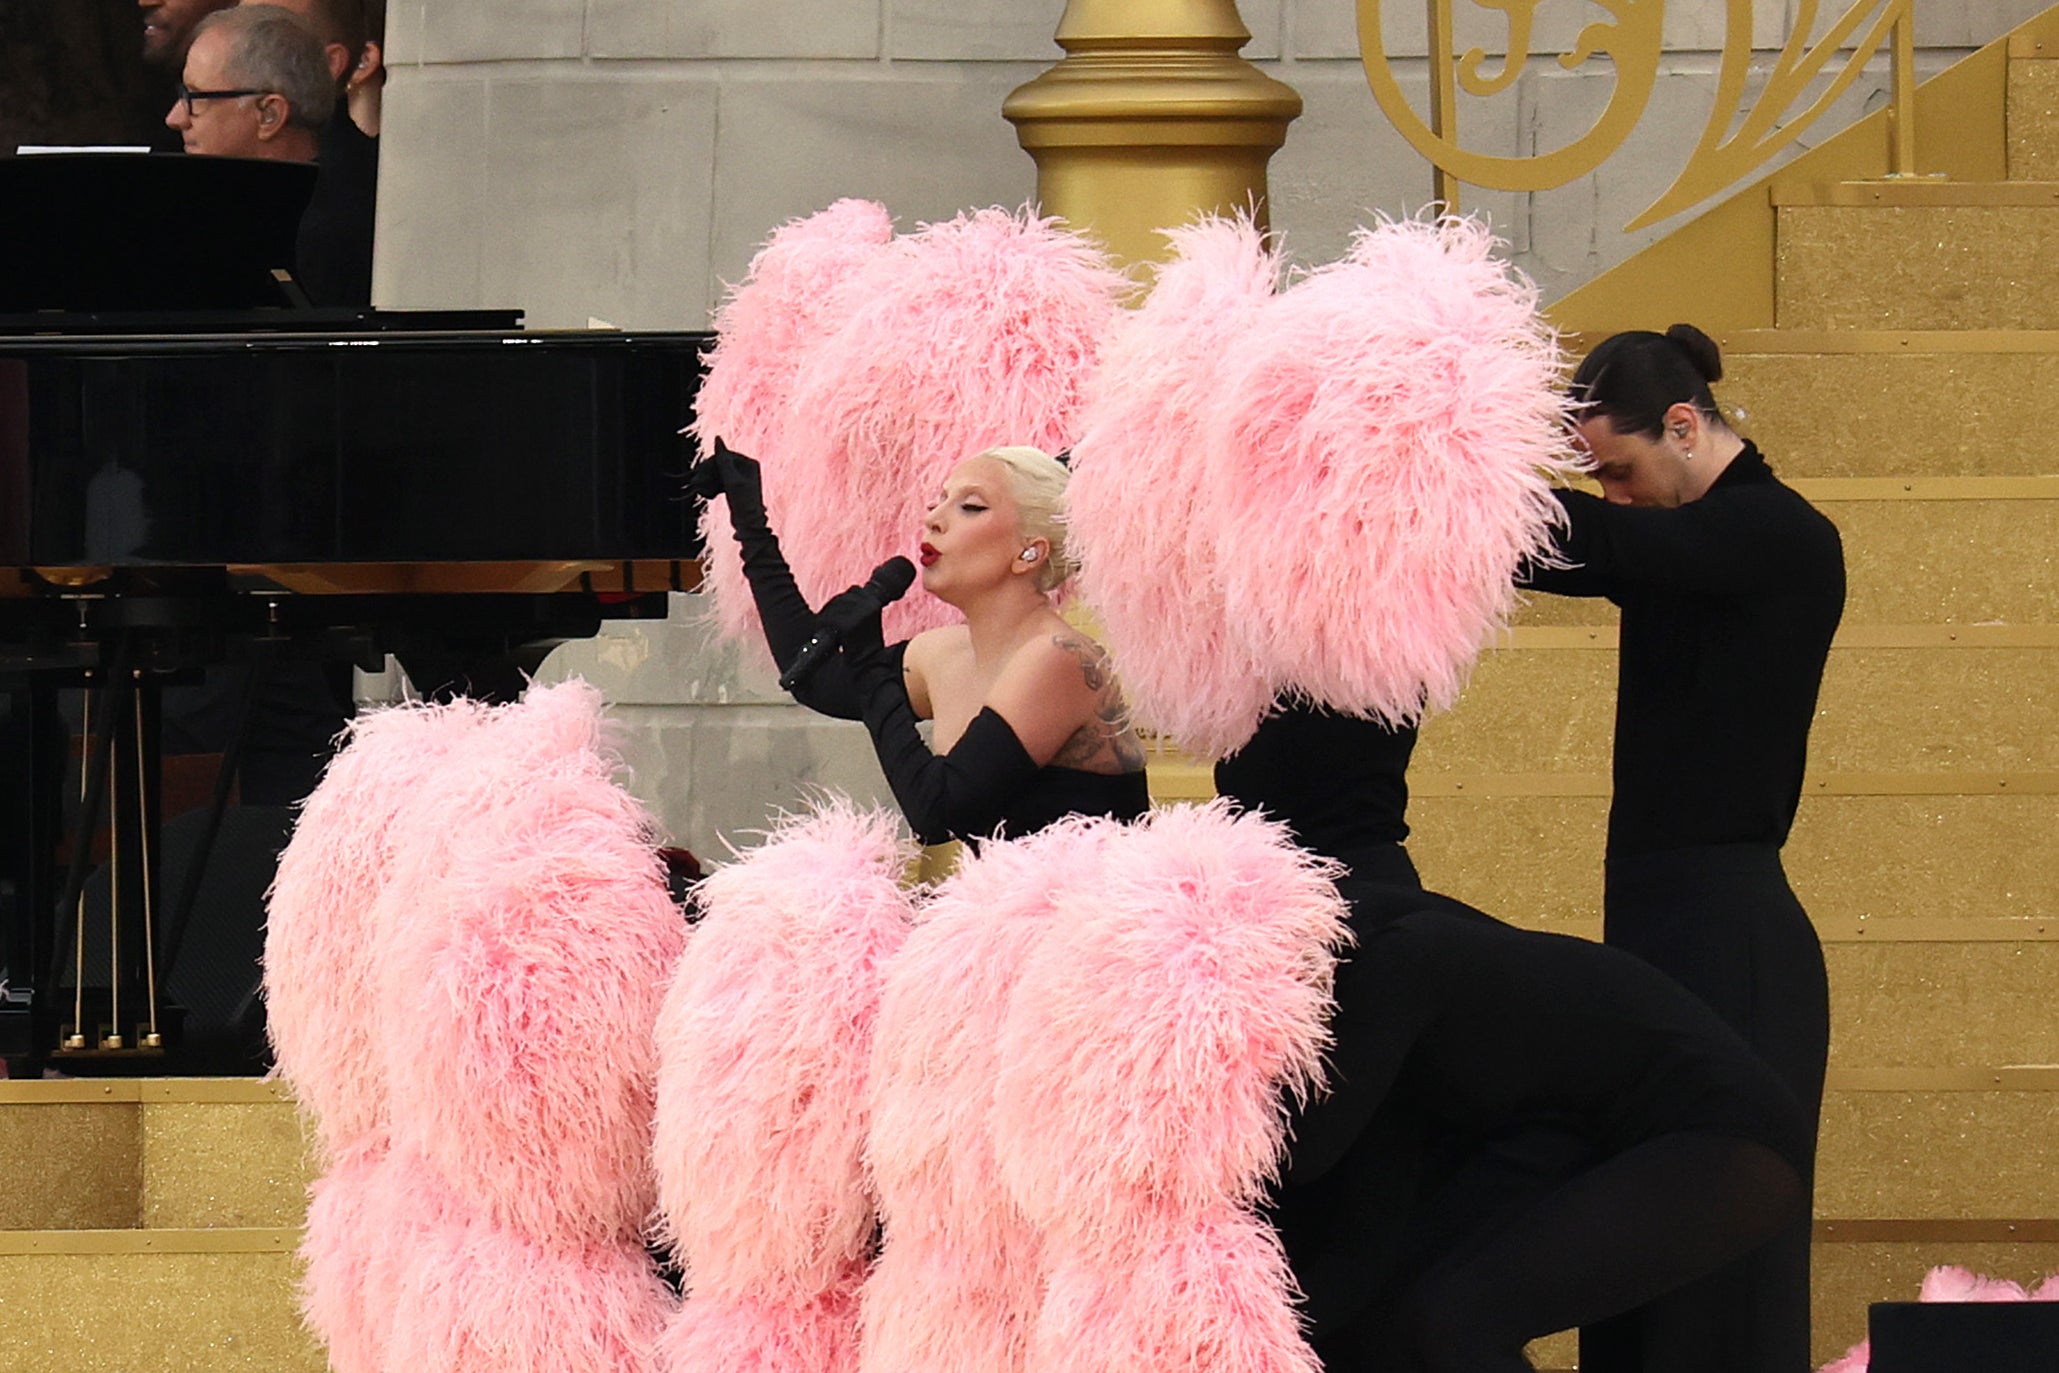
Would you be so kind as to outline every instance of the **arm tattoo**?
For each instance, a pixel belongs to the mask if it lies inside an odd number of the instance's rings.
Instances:
[[[1093,641],[1069,634],[1061,633],[1053,635],[1054,645],[1074,656],[1082,670],[1085,683],[1089,690],[1101,692],[1108,686],[1111,676],[1105,651]]]
[[[1145,753],[1131,726],[1127,706],[1113,677],[1108,656],[1098,643],[1080,636],[1063,633],[1054,635],[1054,644],[1074,656],[1081,669],[1086,687],[1096,694],[1095,719],[1070,737],[1051,761],[1056,766],[1086,768],[1112,753],[1121,772],[1138,771],[1144,766]]]

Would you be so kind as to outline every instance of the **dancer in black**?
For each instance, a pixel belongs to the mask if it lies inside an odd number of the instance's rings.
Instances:
[[[1329,1095],[1296,1114],[1290,1167],[1272,1212],[1307,1300],[1315,1347],[1329,1373],[1518,1373],[1529,1339],[1628,1310],[1716,1270],[1776,1232],[1802,1209],[1808,1136],[1793,1098],[1716,1015],[1639,959],[1586,941],[1514,929],[1457,902],[1420,891],[1403,850],[1406,759],[1413,732],[1291,708],[1266,721],[1242,751],[1216,768],[1219,791],[1287,823],[1301,843],[1348,865],[1338,887],[1351,906],[1355,942],[1338,967]],[[1649,1373],[1749,1373],[1722,1360],[1685,1357]]]
[[[1580,364],[1572,384],[1580,436],[1606,497],[1559,491],[1569,521],[1558,546],[1567,568],[1532,570],[1528,583],[1550,593],[1608,597],[1623,610],[1605,898],[1605,941],[1661,968],[1718,1012],[1784,1080],[1808,1115],[1810,1146],[1802,1176],[1810,1180],[1828,1042],[1828,991],[1820,942],[1788,883],[1779,857],[1801,794],[1806,746],[1828,648],[1842,612],[1846,582],[1837,528],[1773,475],[1757,448],[1722,421],[1709,387],[1723,375],[1717,346],[1692,325],[1675,325],[1664,334],[1633,332],[1608,338]],[[1774,1245],[1659,1309],[1582,1332],[1582,1373],[1630,1370],[1663,1325],[1669,1339],[1729,1350],[1729,1366],[1758,1373],[1800,1373],[1808,1367],[1808,1222],[1805,1215]]]
[[[965,624],[929,631],[890,647],[882,644],[880,596],[857,587],[814,610],[800,593],[767,517],[758,464],[717,442],[714,455],[694,469],[689,487],[702,497],[724,494],[767,642],[782,669],[792,668],[804,645],[828,625],[839,635],[840,649],[792,686],[795,699],[821,713],[865,722],[890,788],[911,828],[924,843],[1028,833],[1070,813],[1138,817],[1150,806],[1143,755],[1105,653],[1055,612],[1047,596],[1070,574],[1059,515],[1067,473],[1058,462],[1033,448],[1002,448],[972,457],[952,472],[924,524],[923,587],[965,613]],[[917,731],[918,719],[935,720],[936,753]]]

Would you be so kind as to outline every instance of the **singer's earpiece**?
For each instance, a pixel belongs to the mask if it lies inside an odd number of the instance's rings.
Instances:
[[[1025,562],[1035,562],[1038,558],[1038,551],[1033,547],[1024,550],[1019,556],[1019,560]]]

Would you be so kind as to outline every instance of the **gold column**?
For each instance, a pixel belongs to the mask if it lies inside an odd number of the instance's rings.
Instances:
[[[1199,214],[1253,207],[1260,225],[1266,224],[1266,165],[1303,107],[1299,94],[1236,55],[1250,38],[1232,0],[1069,0],[1055,39],[1068,54],[1060,63],[1012,93],[1002,109],[1038,167],[1038,199],[1044,211],[1095,237],[1122,263],[1160,259],[1167,246],[1158,230],[1187,222]]]

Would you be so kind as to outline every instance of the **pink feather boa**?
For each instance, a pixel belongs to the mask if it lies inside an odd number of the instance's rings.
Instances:
[[[1248,225],[1203,225],[1175,236],[1176,257],[1160,274],[1173,296],[1160,313],[1149,304],[1118,330],[1107,356],[1139,361],[1099,372],[1083,420],[1071,514],[1082,555],[1081,595],[1102,618],[1138,715],[1206,757],[1234,753],[1282,694],[1387,722],[1413,720],[1454,700],[1471,664],[1514,607],[1513,573],[1524,555],[1545,550],[1558,507],[1549,497],[1550,474],[1570,470],[1557,341],[1538,316],[1536,288],[1492,254],[1493,238],[1473,220],[1386,223],[1359,231],[1350,255],[1267,297],[1277,267]],[[1167,515],[1185,538],[1142,528]],[[1182,329],[1202,334],[1200,344],[1177,342]]]
[[[717,316],[718,338],[692,430],[705,451],[717,436],[762,462],[767,510],[804,596],[817,605],[892,555],[911,553],[938,485],[956,463],[988,447],[1017,443],[1062,450],[1074,436],[1085,385],[1130,284],[1089,242],[1025,211],[981,210],[889,239],[884,209],[848,200],[776,233]],[[709,551],[707,582],[715,624],[726,639],[757,641],[757,624],[725,509],[711,508],[703,527]],[[889,641],[955,620],[956,611],[919,592],[888,609]]]

